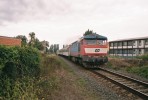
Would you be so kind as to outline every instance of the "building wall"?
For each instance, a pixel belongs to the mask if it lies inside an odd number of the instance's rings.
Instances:
[[[114,56],[115,56],[130,57],[142,55],[148,53],[148,38],[145,38],[141,39],[128,40],[124,40],[120,41],[121,40],[109,42],[109,55]]]
[[[8,37],[0,36],[0,45],[13,46],[21,46],[21,39],[11,38],[13,37]]]

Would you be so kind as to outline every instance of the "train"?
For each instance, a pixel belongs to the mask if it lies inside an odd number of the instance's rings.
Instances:
[[[107,61],[108,63],[107,51],[108,53],[108,46],[107,37],[94,33],[86,35],[85,35],[80,38],[76,41],[72,43],[71,44],[66,46],[59,50],[57,52],[58,55],[63,56],[73,61],[74,62],[78,63],[82,65],[87,68],[94,68],[98,67],[98,66],[106,63]]]

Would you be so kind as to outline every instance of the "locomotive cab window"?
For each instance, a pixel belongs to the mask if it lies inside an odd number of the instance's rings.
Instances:
[[[95,45],[97,41],[98,40],[85,40],[85,43],[89,45]]]
[[[106,40],[85,40],[85,44],[90,45],[105,45],[106,44]]]

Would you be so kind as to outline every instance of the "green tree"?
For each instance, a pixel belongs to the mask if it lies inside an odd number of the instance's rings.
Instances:
[[[59,44],[52,44],[49,49],[50,52],[52,53],[56,53],[57,51],[58,49],[59,51]]]
[[[32,46],[33,46],[33,45],[35,41],[35,33],[34,32],[30,32],[29,34],[30,38],[29,45]]]
[[[43,43],[42,45],[42,41],[41,43],[38,38],[35,38],[35,40],[33,46],[33,47],[38,49],[39,50],[43,50],[44,48]]]
[[[91,34],[93,34],[93,31],[88,29],[83,35],[83,36]]]
[[[53,43],[50,47],[49,51],[52,53],[54,52],[54,47]]]
[[[27,37],[23,35],[19,35],[15,37],[18,39],[21,39],[21,46],[26,46],[27,44]]]

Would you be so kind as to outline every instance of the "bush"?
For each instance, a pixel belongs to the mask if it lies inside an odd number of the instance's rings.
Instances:
[[[40,55],[39,51],[34,48],[30,47],[12,47],[0,46],[0,99],[1,97],[4,99],[9,99],[7,98],[14,100],[12,99],[20,99],[21,96],[23,96],[23,93],[20,97],[19,95],[25,91],[27,86],[25,85],[24,87],[24,84],[29,84],[30,82],[31,81],[27,81],[28,79],[30,80],[34,80],[39,77],[40,73]],[[20,81],[20,80],[24,80],[25,81]],[[27,80],[26,79],[26,77],[28,77]],[[27,93],[27,92],[28,91],[24,92]],[[17,92],[19,91],[20,93]],[[19,84],[19,88],[18,86]],[[28,93],[27,95],[29,95]],[[14,95],[14,98],[13,97]]]
[[[20,65],[19,65],[22,70],[22,74],[25,75],[35,76],[35,77],[39,76],[40,68],[40,55],[37,49],[29,47],[25,48],[27,47],[22,47],[24,48],[20,48],[19,51],[20,58],[19,59]]]
[[[0,53],[1,51],[0,56],[1,68],[0,68],[2,72],[1,73],[6,75],[12,78],[12,74],[13,76],[13,77],[17,78],[21,76],[27,75],[31,76],[35,76],[39,74],[39,70],[40,70],[39,66],[40,62],[40,57],[39,53],[36,49],[29,47],[10,47],[0,46]]]

